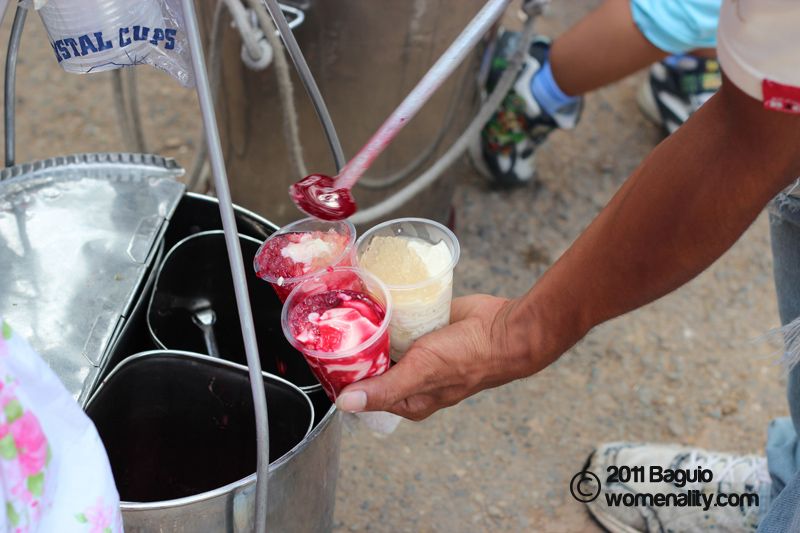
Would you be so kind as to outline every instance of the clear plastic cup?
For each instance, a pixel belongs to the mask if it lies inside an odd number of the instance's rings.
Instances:
[[[282,310],[281,323],[284,334],[291,344],[301,352],[331,400],[335,400],[341,390],[348,385],[357,381],[384,373],[390,367],[389,346],[389,325],[392,314],[391,296],[383,283],[371,274],[352,267],[336,267],[309,278],[296,286],[287,299]],[[351,291],[345,295],[356,293],[368,296],[384,313],[375,331],[366,339],[354,346],[341,350],[323,351],[311,348],[296,337],[304,332],[300,326],[312,320],[324,320],[324,313],[315,314],[320,308],[316,304],[323,299],[337,298],[335,291]]]
[[[101,71],[141,62],[151,51],[152,46],[164,46],[167,35],[160,0],[50,0],[38,11],[50,37],[51,43],[62,67],[69,72],[83,73],[91,71]],[[157,44],[152,44],[150,39],[157,39]]]
[[[286,225],[266,239],[257,252],[254,261],[254,268],[258,276],[271,284],[281,301],[285,302],[294,287],[305,280],[314,276],[328,267],[347,266],[352,266],[354,261],[353,253],[355,248],[356,232],[355,227],[348,220],[336,221],[326,221],[314,218],[305,218]],[[277,267],[278,260],[266,261],[260,259],[263,253],[279,239],[285,238],[287,234],[297,234],[318,232],[327,233],[331,231],[346,237],[345,244],[340,253],[331,256],[329,261],[299,276],[282,276],[280,272],[270,271],[270,267]]]
[[[391,326],[391,355],[394,360],[399,360],[419,337],[449,324],[452,297],[453,271],[459,259],[460,253],[460,245],[455,235],[446,227],[434,221],[418,218],[402,218],[380,224],[367,231],[356,241],[356,262],[358,266],[375,274],[386,284],[392,296],[393,304],[393,316]],[[396,276],[404,276],[399,266],[400,261],[389,262],[392,271],[375,269],[374,263],[365,263],[364,256],[376,237],[388,237],[405,238],[433,245],[444,243],[450,255],[449,261],[444,261],[442,254],[439,254],[435,271],[427,273],[424,278],[414,282],[395,282]]]

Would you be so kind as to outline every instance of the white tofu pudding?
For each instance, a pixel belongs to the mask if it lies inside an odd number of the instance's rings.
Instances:
[[[374,227],[361,236],[356,243],[356,254],[358,266],[374,275],[386,285],[392,295],[393,311],[390,326],[391,355],[393,360],[399,360],[416,340],[426,334],[449,324],[452,295],[453,271],[459,259],[460,249],[458,241],[454,234],[444,226],[431,220],[415,218],[405,218],[386,222]]]

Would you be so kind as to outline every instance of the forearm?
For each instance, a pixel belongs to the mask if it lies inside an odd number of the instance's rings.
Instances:
[[[550,363],[597,324],[648,303],[684,284],[707,267],[730,247],[752,222],[767,202],[798,174],[799,117],[764,111],[759,102],[749,98],[733,87],[726,87],[673,135],[666,140],[638,167],[609,204],[563,256],[509,312],[509,330],[516,332],[518,342],[525,327],[527,347],[540,367]]]

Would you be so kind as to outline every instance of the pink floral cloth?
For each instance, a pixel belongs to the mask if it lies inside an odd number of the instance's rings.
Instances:
[[[14,335],[10,326],[0,319],[0,497],[0,532],[17,533],[49,532],[114,533],[123,531],[118,496],[105,450],[94,426],[51,370],[24,340]]]

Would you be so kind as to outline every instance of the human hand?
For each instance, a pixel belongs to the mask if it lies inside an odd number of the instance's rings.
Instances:
[[[452,300],[451,325],[424,336],[415,342],[402,359],[384,374],[352,384],[344,389],[337,399],[337,406],[344,411],[388,411],[413,420],[422,420],[441,408],[453,405],[482,390],[498,386],[516,379],[530,375],[540,368],[530,355],[527,343],[528,331],[509,331],[509,316],[517,305],[516,301],[485,295],[473,295]]]

